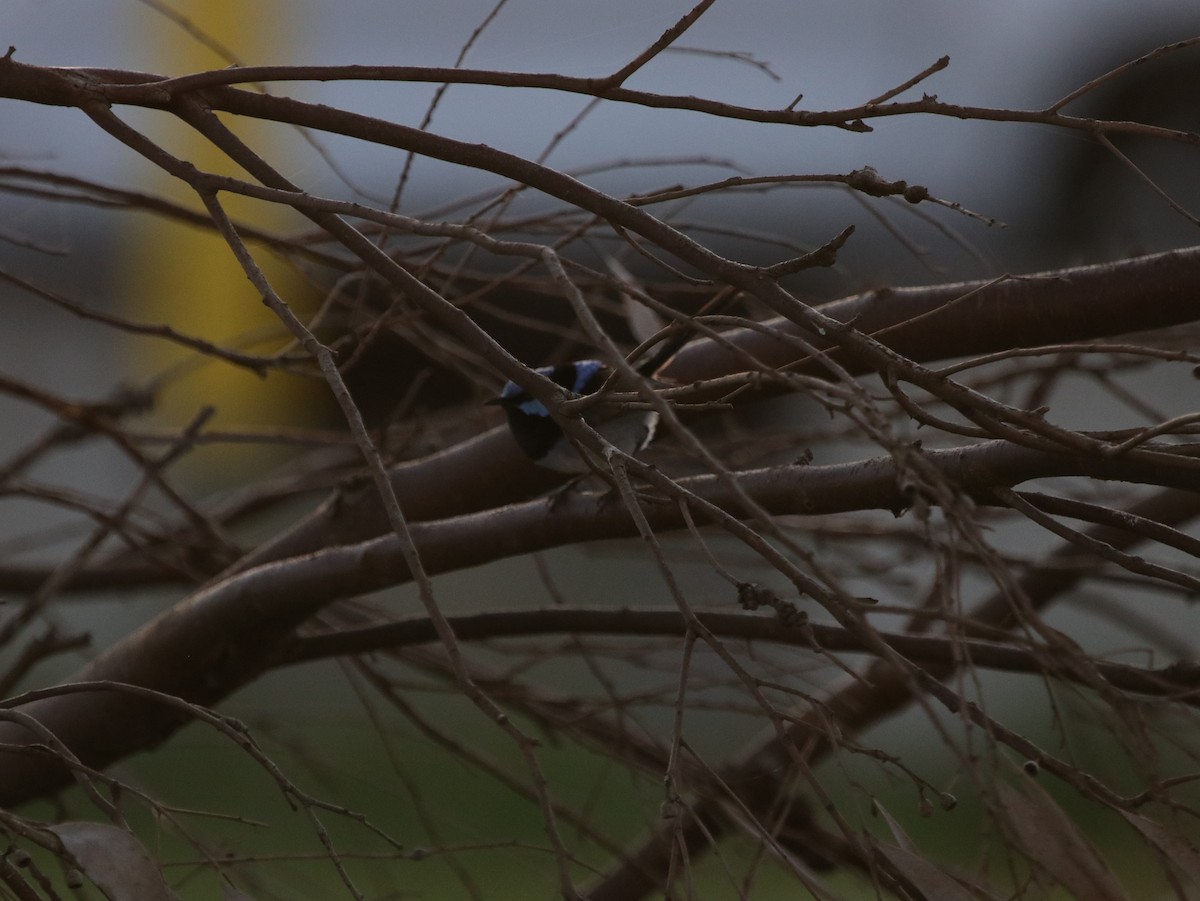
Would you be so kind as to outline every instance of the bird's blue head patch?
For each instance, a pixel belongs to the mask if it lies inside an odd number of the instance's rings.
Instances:
[[[582,395],[594,392],[602,384],[601,371],[605,368],[599,360],[583,360],[570,363],[539,367],[535,371],[575,395]],[[519,410],[527,415],[548,417],[549,414],[544,404],[530,396],[526,390],[511,380],[503,388],[496,400],[502,405]]]

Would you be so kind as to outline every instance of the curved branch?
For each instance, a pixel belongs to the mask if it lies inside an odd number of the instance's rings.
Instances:
[[[876,101],[836,110],[761,109],[688,95],[669,95],[614,86],[611,77],[575,77],[549,73],[532,73],[437,67],[391,66],[298,66],[276,65],[233,67],[173,77],[133,71],[89,68],[57,70],[93,80],[102,86],[103,95],[109,102],[154,107],[165,106],[178,96],[240,84],[309,81],[372,81],[479,85],[506,88],[552,90],[649,108],[689,111],[725,119],[800,127],[833,127],[859,133],[870,132],[869,119],[925,114],[967,120],[1029,123],[1068,128],[1090,134],[1136,134],[1200,145],[1200,134],[1128,121],[1109,121],[1060,114],[1059,110],[1076,95],[1070,95],[1041,110],[1021,110],[944,103],[934,95],[926,95],[919,100],[888,103]],[[0,95],[13,96],[8,91],[0,81]],[[43,98],[40,102],[71,104]],[[1184,41],[1170,49],[1189,45]],[[24,84],[38,83],[30,77]],[[8,65],[22,66],[11,59]]]
[[[390,535],[359,544],[331,548],[243,571],[199,591],[105,651],[78,674],[72,681],[112,680],[146,687],[209,705],[249,682],[286,655],[295,627],[332,602],[398,584],[409,578],[396,538]],[[412,539],[429,574],[438,574],[533,551],[586,541],[633,536],[638,533],[625,508],[601,495],[578,495],[532,502],[412,526]],[[869,461],[829,466],[791,466],[745,472],[738,476],[738,493],[715,475],[679,480],[680,486],[738,517],[742,491],[771,514],[815,514],[867,509],[905,510],[915,499],[900,483],[895,459],[883,457]],[[68,696],[36,702],[25,710],[50,728],[87,764],[100,766],[163,740],[180,724],[157,709],[117,695],[85,700]],[[1154,482],[1165,474],[1126,460],[1107,460],[1039,452],[997,441],[949,451],[924,452],[925,459],[960,489],[987,503],[993,488],[1040,477],[1077,474]],[[11,752],[0,754],[0,804],[29,799],[61,783],[67,774],[52,761]],[[687,519],[675,503],[644,503],[644,517],[657,532],[687,528]],[[21,727],[0,723],[0,746],[19,746],[30,739]],[[1167,481],[1193,484],[1186,473],[1166,473]]]
[[[557,606],[474,613],[448,617],[460,642],[473,642],[556,634],[684,637],[690,629],[686,616],[675,608],[586,608]],[[908,659],[919,664],[948,667],[970,659],[972,667],[1002,672],[1046,675],[1084,684],[1077,671],[1067,666],[1056,668],[1049,649],[937,635],[919,635],[878,631],[880,639]],[[774,616],[696,610],[697,619],[720,638],[775,643],[824,652],[874,653],[864,642],[842,626],[815,623],[789,624]],[[438,636],[428,618],[415,617],[386,623],[303,637],[290,644],[276,666],[436,642]],[[1193,706],[1200,706],[1200,667],[1187,663],[1149,669],[1099,661],[1095,669],[1112,687],[1123,691],[1175,699]]]

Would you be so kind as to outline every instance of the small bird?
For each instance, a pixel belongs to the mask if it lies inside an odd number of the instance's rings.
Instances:
[[[574,474],[587,473],[595,469],[552,417],[546,407],[516,383],[509,381],[490,403],[501,406],[506,413],[511,434],[522,451],[539,466],[560,472]],[[659,419],[657,412],[649,409],[615,409],[598,404],[585,415],[587,423],[624,454],[636,455],[653,439]],[[542,367],[535,370],[575,396],[586,396],[599,390],[614,373],[610,367],[594,358],[568,363]],[[642,376],[653,378],[691,337],[687,329],[679,328],[676,334],[667,338],[636,369]],[[730,304],[736,294],[726,290],[712,299],[694,315],[715,314]]]
[[[522,451],[539,466],[560,472],[575,474],[590,472],[592,468],[544,405],[511,380],[491,403],[501,406],[506,413],[511,434]],[[587,422],[608,441],[626,454],[636,455],[652,440],[658,422],[658,414],[652,410],[597,410],[587,416]],[[535,371],[577,396],[585,396],[597,392],[612,374],[612,369],[598,360],[589,359],[539,368]]]

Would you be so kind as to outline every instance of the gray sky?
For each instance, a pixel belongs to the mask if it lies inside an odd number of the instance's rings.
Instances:
[[[1074,202],[1053,194],[1090,140],[1067,130],[920,116],[875,120],[872,134],[769,126],[606,103],[561,143],[547,162],[567,170],[621,159],[698,156],[734,164],[745,174],[838,173],[872,165],[887,179],[903,179],[1009,225],[999,230],[938,210],[935,226],[919,221],[904,203],[858,202],[839,190],[786,191],[695,201],[678,213],[700,223],[734,223],[742,229],[792,237],[811,248],[852,223],[860,230],[841,258],[857,279],[816,289],[840,292],[884,281],[915,282],[994,275],[1194,242],[1194,230],[1126,172],[1102,187],[1106,195],[1132,197],[1086,218],[1092,227],[1116,236],[1090,253],[1073,248],[1066,257],[1045,238],[1046,204]],[[802,92],[799,108],[819,110],[861,103],[909,79],[945,54],[951,65],[902,96],[935,93],[948,103],[1043,108],[1077,85],[1168,40],[1186,38],[1196,29],[1195,0],[1017,0],[998,4],[957,0],[818,0],[720,0],[675,45],[687,51],[736,51],[770,68],[693,52],[664,53],[629,81],[631,88],[704,96],[762,107],[784,107]],[[177,2],[179,15],[196,17],[228,8],[229,23],[212,25],[213,35],[242,63],[450,65],[494,5],[492,0],[274,0],[246,2]],[[477,37],[464,66],[602,76],[631,59],[690,7],[690,2],[510,0]],[[178,74],[226,64],[148,0],[5,0],[4,31],[19,60],[36,64],[108,66]],[[112,183],[160,188],[166,181],[128,150],[98,132],[78,111],[0,101],[0,153],[20,164],[70,171]],[[448,92],[430,127],[439,133],[536,158],[588,99],[550,92],[457,86]],[[404,159],[398,152],[324,134],[318,140],[348,179],[343,181],[320,155],[289,132],[257,133],[274,161],[307,190],[331,196],[388,198]],[[276,92],[413,124],[421,121],[434,90],[428,85],[335,82],[274,85]],[[403,208],[417,214],[498,184],[493,176],[423,159],[414,170]],[[733,171],[716,165],[692,165],[675,170],[642,167],[588,178],[594,185],[618,194],[725,178]],[[56,241],[71,228],[79,213],[1,198],[8,220],[37,237]],[[923,262],[875,221],[882,211],[930,255]],[[158,138],[163,116],[126,110],[120,112]]]

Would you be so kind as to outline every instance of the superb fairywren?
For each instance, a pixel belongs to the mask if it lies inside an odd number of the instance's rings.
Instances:
[[[491,402],[504,408],[512,436],[523,452],[541,466],[564,473],[587,473],[593,468],[551,415],[544,405],[511,380]],[[607,409],[599,404],[586,413],[586,422],[622,452],[634,456],[653,439],[659,414],[649,409]],[[612,374],[612,369],[598,360],[589,359],[574,362],[537,368],[537,372],[578,397],[593,394],[603,386]],[[667,338],[636,370],[644,377],[654,377],[689,340],[689,332],[679,327],[675,334]],[[707,302],[695,315],[718,313],[732,302],[737,292],[727,289]]]
[[[505,411],[513,438],[524,453],[540,466],[564,473],[588,473],[591,467],[543,404],[514,382],[509,381],[492,402],[501,406]],[[623,452],[632,455],[643,449],[653,437],[659,415],[651,410],[603,410],[587,417],[587,422],[607,440]],[[612,370],[599,361],[590,359],[552,366],[540,367],[536,371],[575,395],[583,396],[597,392],[612,374]]]

